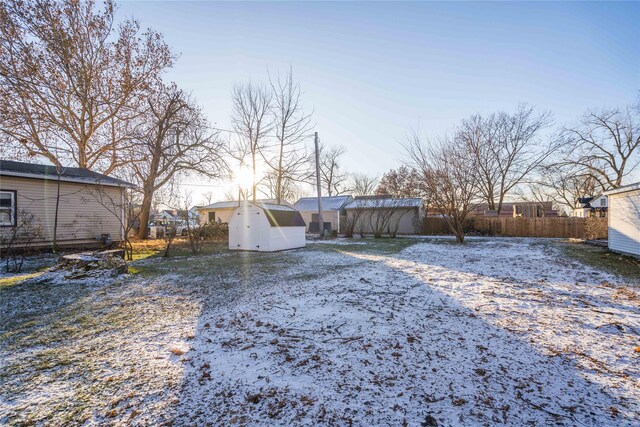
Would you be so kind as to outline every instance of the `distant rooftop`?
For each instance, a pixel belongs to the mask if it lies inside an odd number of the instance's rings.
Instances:
[[[0,176],[11,176],[31,178],[36,178],[48,180],[58,180],[58,174],[55,166],[6,160],[0,160]],[[77,182],[91,184],[97,184],[111,186],[133,186],[132,184],[122,180],[82,168],[68,167],[64,167],[60,176],[60,181],[71,182]]]
[[[375,196],[377,197],[359,197],[354,200],[345,207],[347,209],[365,209],[388,208],[417,208],[421,206],[424,200],[420,198],[401,198],[381,197]]]
[[[339,210],[343,208],[345,204],[346,204],[353,199],[350,195],[344,195],[340,196],[336,196],[322,197],[322,210]],[[295,203],[294,207],[301,211],[317,211],[318,207],[318,197],[306,197],[305,198],[301,198]]]
[[[233,209],[237,208],[239,204],[238,200],[230,200],[228,201],[222,201],[213,203],[209,205],[203,206],[198,207],[198,209]],[[278,205],[276,199],[257,199],[256,202],[249,200],[244,200],[240,202],[241,203],[253,203],[259,205],[264,205],[266,204],[278,206],[292,207],[287,201],[283,201]]]

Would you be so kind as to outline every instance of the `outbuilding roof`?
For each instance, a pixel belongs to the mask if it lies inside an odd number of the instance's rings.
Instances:
[[[347,203],[354,199],[349,195],[345,195],[343,196],[336,196],[322,197],[322,210],[339,210],[343,208]],[[304,197],[306,198],[301,198],[294,204],[295,208],[301,211],[318,211],[318,197]]]
[[[418,208],[422,205],[423,201],[421,198],[396,198],[364,197],[355,199],[344,208],[349,209],[373,209],[396,208]]]
[[[306,225],[299,211],[287,205],[283,205],[255,202],[257,203],[249,202],[247,203],[261,209],[262,209],[269,222],[270,226],[275,227],[305,227]]]
[[[238,208],[239,204],[238,200],[231,200],[227,201],[223,201],[217,202],[204,206],[197,207],[199,209],[233,209]],[[255,202],[242,200],[240,203],[267,204],[277,205],[277,201],[274,199],[259,199]],[[286,202],[282,202],[281,205],[288,206],[290,205]]]
[[[0,160],[0,176],[10,176],[49,180],[58,180],[58,173],[55,166],[6,160]],[[64,167],[60,176],[60,181],[71,182],[76,182],[89,184],[124,187],[131,187],[134,185],[125,181],[89,170],[85,168]]]
[[[272,227],[305,227],[306,224],[299,211],[292,209],[287,210],[283,209],[271,209],[264,207],[263,210],[265,213],[269,222]]]
[[[603,195],[607,195],[607,196],[615,194],[618,194],[631,191],[640,190],[640,182],[636,183],[624,186],[604,192]]]

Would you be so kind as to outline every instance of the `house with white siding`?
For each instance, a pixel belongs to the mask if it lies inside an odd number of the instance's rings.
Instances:
[[[214,223],[222,224],[224,223],[228,224],[229,223],[234,212],[244,201],[239,202],[238,200],[229,200],[227,201],[220,201],[204,206],[200,206],[196,208],[202,225]],[[252,203],[262,204],[278,204],[275,199],[258,199]],[[291,207],[290,203],[283,201],[279,204]]]
[[[106,239],[116,242],[124,240],[125,198],[125,188],[132,187],[130,183],[85,169],[68,167],[62,168],[59,174],[55,166],[3,160],[0,160],[0,237],[10,235],[16,228],[22,226],[27,215],[33,215],[33,222],[40,230],[38,237],[31,242],[31,246],[42,247],[50,246],[54,239],[54,226],[56,230],[56,243],[60,246],[96,246]]]
[[[608,199],[608,243],[609,249],[613,251],[638,257],[640,257],[640,182],[604,192]]]

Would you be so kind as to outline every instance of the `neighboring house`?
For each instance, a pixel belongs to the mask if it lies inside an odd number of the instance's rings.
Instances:
[[[40,235],[31,245],[41,247],[53,244],[56,204],[58,205],[56,241],[59,246],[83,246],[96,245],[108,235],[115,242],[122,241],[124,237],[124,189],[133,186],[124,181],[84,169],[67,167],[58,175],[55,166],[0,160],[0,233],[6,236],[21,225],[23,214],[29,213],[34,215],[34,222],[40,226]]]
[[[264,203],[254,203],[243,201],[240,206],[234,209],[229,222],[229,250],[268,251],[276,251],[304,247],[306,242],[305,237],[305,231],[306,225],[300,213],[295,209],[289,206]]]
[[[558,211],[553,209],[552,202],[506,202],[501,205],[501,210],[499,214],[494,210],[490,210],[488,204],[481,204],[469,213],[469,216],[474,217],[524,217],[528,218],[543,217],[559,217]]]
[[[572,216],[585,218],[586,217],[607,217],[608,205],[608,196],[604,194],[597,197],[590,197],[578,198],[576,206],[572,213]]]
[[[215,222],[218,223],[229,223],[233,212],[239,207],[239,203],[236,199],[231,201],[223,201],[214,203],[206,206],[198,207],[199,218],[202,225]],[[277,204],[276,200],[272,199],[259,199],[254,203],[260,203]],[[283,202],[280,204],[287,206],[291,206],[288,202]]]
[[[161,210],[163,211],[152,213],[150,216],[149,222],[153,225],[166,226],[174,225],[181,220],[173,214],[171,210]]]
[[[355,232],[362,232],[368,234],[375,233],[376,229],[383,225],[383,233],[395,232],[398,234],[414,234],[419,233],[424,217],[424,203],[422,198],[393,198],[387,195],[380,196],[357,196],[345,207],[347,214],[347,221],[357,222]]]
[[[346,218],[346,206],[353,201],[353,197],[348,194],[343,196],[321,197],[322,207],[322,213],[325,231],[330,223],[330,230],[335,230],[341,233],[344,232],[344,226]],[[318,197],[305,197],[298,200],[293,206],[299,211],[307,225],[307,232],[319,232],[318,220]]]
[[[197,223],[198,213],[192,210],[185,210],[167,209],[155,214],[150,216],[150,222],[154,222],[158,225],[178,225],[184,223],[187,218],[187,214],[189,219],[192,224]]]
[[[610,250],[617,252],[640,257],[640,182],[608,191],[604,193],[608,198],[608,246]]]

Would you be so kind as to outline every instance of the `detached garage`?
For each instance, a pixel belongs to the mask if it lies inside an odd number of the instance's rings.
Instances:
[[[280,205],[245,202],[234,211],[229,221],[229,249],[234,250],[265,251],[276,251],[305,247],[305,232],[306,224],[298,211],[288,206]]]
[[[640,257],[640,182],[603,193],[608,196],[608,243],[609,249],[613,251]]]

